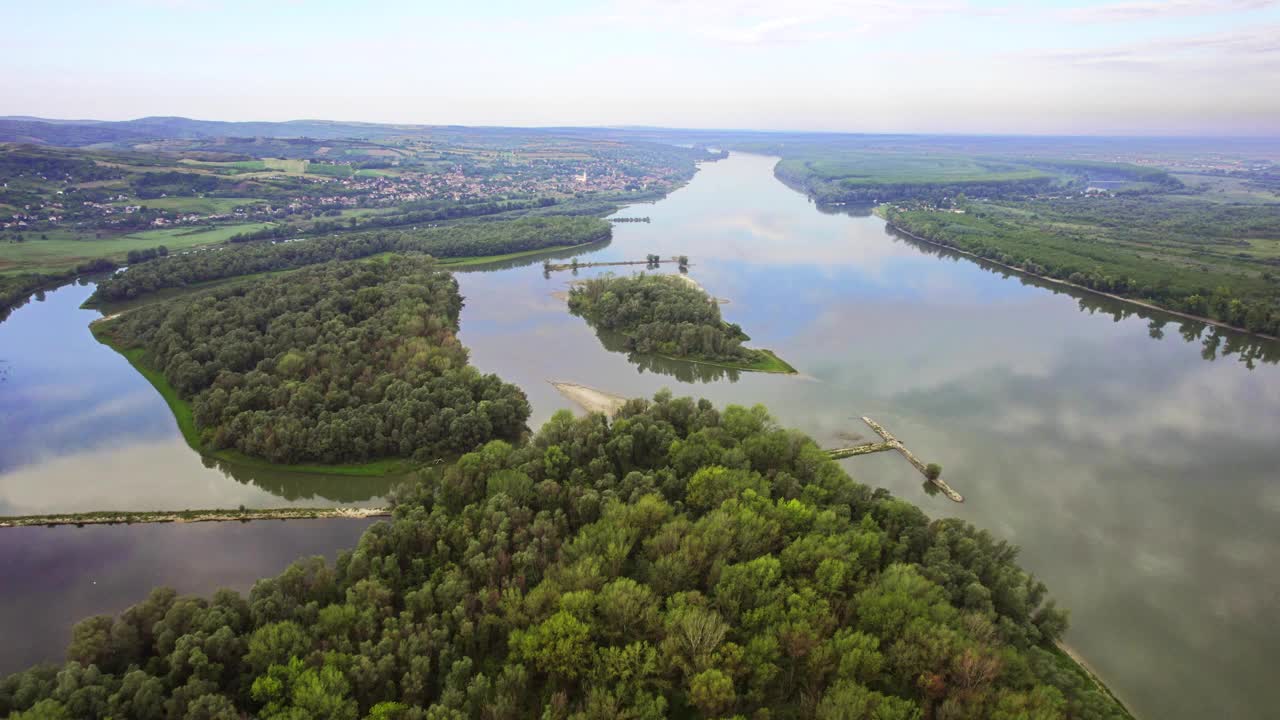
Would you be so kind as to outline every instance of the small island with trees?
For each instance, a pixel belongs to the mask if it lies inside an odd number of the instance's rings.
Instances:
[[[569,293],[569,311],[584,318],[597,329],[615,332],[626,338],[627,350],[748,371],[795,374],[796,370],[769,350],[744,347],[742,343],[751,340],[739,325],[722,320],[718,303],[697,285],[681,276],[642,274],[626,277],[609,275],[578,282]]]
[[[259,282],[147,305],[94,326],[95,336],[127,356],[168,401],[189,444],[205,453],[305,467],[306,471],[383,474],[410,461],[425,462],[461,454],[494,439],[517,440],[525,431],[530,408],[522,390],[468,366],[467,350],[456,338],[461,300],[454,278],[425,256],[396,256],[363,261],[320,264]]]

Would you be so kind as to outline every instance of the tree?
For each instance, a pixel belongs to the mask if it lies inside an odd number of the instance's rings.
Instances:
[[[936,463],[929,463],[925,469],[925,477],[931,481],[936,480],[940,477],[942,469],[940,465]]]

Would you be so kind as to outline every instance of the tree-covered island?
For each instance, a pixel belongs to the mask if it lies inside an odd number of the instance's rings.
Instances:
[[[697,718],[861,720],[1129,720],[1122,706],[1052,644],[1065,629],[1065,615],[1048,599],[1045,586],[1015,564],[1017,549],[958,519],[929,520],[915,505],[855,482],[806,436],[778,427],[761,407],[716,409],[707,400],[674,399],[665,391],[651,401],[631,400],[614,420],[557,413],[534,438],[514,445],[496,440],[398,494],[392,522],[376,524],[332,566],[317,558],[301,560],[277,577],[258,582],[247,597],[225,589],[208,598],[180,597],[165,588],[119,615],[91,617],[76,626],[64,666],[45,665],[0,680],[0,717],[35,718],[428,720],[551,718],[562,720]]]
[[[522,390],[469,367],[467,352],[456,337],[461,300],[455,279],[427,257],[395,255],[371,260],[317,265],[260,281],[146,305],[94,327],[98,337],[126,354],[168,399],[189,442],[198,449],[217,452],[233,451],[275,463],[347,464],[401,458],[425,461],[461,454],[495,438],[516,439],[524,432],[530,409]]]
[[[642,274],[628,277],[608,275],[579,282],[570,290],[568,303],[571,312],[584,318],[596,328],[619,333],[627,339],[628,350],[643,354],[657,354],[677,359],[751,371],[793,374],[796,370],[771,351],[745,347],[742,343],[751,340],[739,325],[723,321],[717,301],[694,284],[679,276]]]

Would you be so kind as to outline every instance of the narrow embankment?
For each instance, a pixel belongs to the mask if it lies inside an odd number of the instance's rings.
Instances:
[[[228,509],[135,512],[123,511],[111,511],[6,517],[0,517],[0,528],[39,526],[86,525],[106,525],[152,523],[243,522],[258,520],[291,520],[304,519],[367,518],[390,516],[390,508],[357,508],[341,507],[337,508]]]

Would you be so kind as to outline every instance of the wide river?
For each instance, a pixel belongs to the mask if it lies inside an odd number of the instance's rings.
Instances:
[[[851,436],[873,437],[859,416],[879,420],[926,462],[939,462],[965,504],[926,494],[920,475],[895,453],[843,460],[851,475],[921,504],[933,516],[958,516],[1022,547],[1021,563],[1044,581],[1073,622],[1066,639],[1142,718],[1265,717],[1280,703],[1273,663],[1280,654],[1280,484],[1280,347],[1117,303],[1058,290],[896,236],[870,214],[824,212],[773,178],[771,158],[738,154],[703,167],[691,183],[660,202],[626,208],[618,215],[652,220],[616,225],[613,242],[581,254],[582,261],[636,260],[649,253],[689,255],[691,276],[720,299],[725,316],[800,370],[801,377],[719,372],[615,352],[557,297],[574,277],[566,272],[544,275],[539,262],[457,274],[466,300],[461,335],[476,365],[524,388],[534,407],[534,427],[560,408],[573,408],[548,382],[568,380],[622,395],[650,395],[663,387],[723,403],[765,404],[782,424],[808,432],[826,446],[849,445]],[[76,309],[92,288],[72,285],[19,309],[0,328],[0,514],[99,509],[379,502],[386,486],[206,465],[183,443],[162,400],[121,358],[93,341],[85,326],[97,314]],[[301,523],[287,544],[273,536],[289,523],[149,528],[0,530],[0,626],[9,645],[31,650],[0,653],[0,671],[59,652],[73,616],[121,610],[160,582],[199,592],[211,587],[198,568],[219,567],[216,582],[241,587],[285,564],[290,554],[327,554],[353,541],[363,524]],[[62,572],[64,589],[94,587],[93,601],[60,604],[41,600]]]

